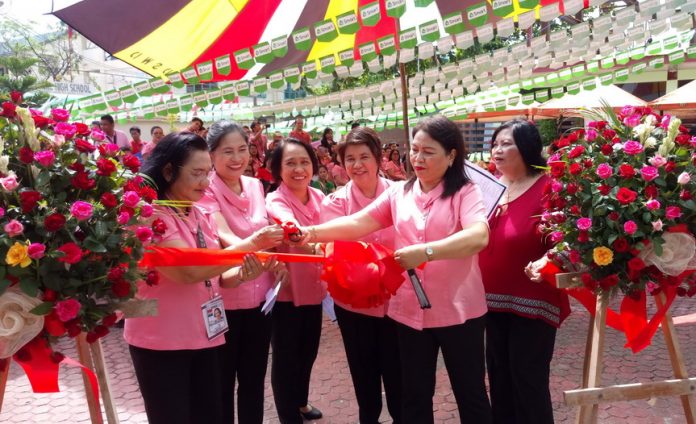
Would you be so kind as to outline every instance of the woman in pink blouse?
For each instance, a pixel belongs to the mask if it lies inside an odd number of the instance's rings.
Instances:
[[[389,179],[396,181],[401,181],[406,180],[406,175],[404,167],[401,161],[400,154],[398,150],[390,150],[389,157],[388,161],[384,162],[383,166],[383,170]]]
[[[290,275],[289,283],[282,287],[272,313],[272,337],[273,357],[271,373],[271,381],[280,423],[302,423],[303,419],[312,420],[322,418],[322,412],[308,404],[309,386],[312,367],[318,352],[322,321],[322,301],[326,295],[325,285],[320,281],[321,266],[317,264],[289,263],[288,267]],[[318,224],[323,193],[309,186],[313,175],[318,171],[317,159],[311,146],[290,137],[271,153],[271,174],[280,184],[277,190],[267,195],[266,202],[268,214],[284,222],[292,222],[299,227]],[[282,247],[278,250],[294,253],[313,253],[305,247]]]
[[[257,278],[265,268],[254,255],[248,255],[242,267],[218,266],[192,267],[157,267],[161,277],[158,284],[150,286],[143,284],[138,287],[138,297],[158,300],[158,316],[126,319],[124,336],[128,344],[147,414],[149,423],[222,423],[219,366],[219,348],[225,340],[220,335],[209,340],[201,307],[219,292],[219,275],[226,277],[226,284],[232,285]],[[165,232],[156,245],[164,247],[197,247],[202,244],[210,248],[220,248],[216,224],[205,211],[192,203],[199,201],[207,187],[211,163],[205,140],[193,133],[173,133],[162,139],[144,164],[142,172],[155,182],[160,199],[192,202],[190,207],[156,206],[153,218]]]
[[[238,419],[241,423],[262,423],[264,410],[264,382],[267,368],[271,331],[271,317],[260,311],[268,290],[284,277],[284,266],[275,273],[265,272],[255,279],[241,284],[234,288],[220,290],[225,304],[225,312],[230,329],[225,335],[226,342],[220,353],[223,409],[224,422],[234,423],[235,381],[238,385],[237,393]],[[242,127],[234,123],[224,121],[214,123],[209,129],[207,139],[215,171],[212,175],[210,184],[201,203],[212,213],[219,229],[219,236],[223,246],[233,245],[253,251],[274,248],[282,243],[283,231],[278,225],[268,226],[269,218],[266,210],[263,187],[258,179],[242,175],[250,160],[249,150],[253,147]]]
[[[410,160],[416,175],[404,184],[394,184],[367,207],[356,213],[321,225],[300,228],[304,235],[302,242],[344,239],[354,240],[393,225],[396,233],[394,257],[404,269],[414,269],[424,287],[433,308],[421,309],[412,285],[408,281],[401,286],[389,303],[388,316],[396,321],[402,374],[403,394],[402,423],[426,424],[434,422],[432,401],[438,352],[442,352],[462,422],[491,423],[491,412],[484,381],[485,368],[484,349],[484,315],[487,309],[477,253],[488,244],[488,230],[486,216],[480,191],[464,173],[464,160],[466,155],[463,137],[456,124],[441,115],[421,121],[413,131],[414,137],[410,152]],[[424,269],[415,269],[423,263]]]
[[[378,424],[382,409],[382,381],[387,402],[387,407],[394,423],[401,424],[401,382],[395,321],[386,316],[387,304],[371,308],[354,308],[335,299],[335,310],[343,341],[359,408],[359,423]],[[365,208],[390,186],[391,182],[379,176],[379,164],[381,160],[380,140],[376,132],[368,127],[358,127],[349,133],[345,141],[337,146],[338,154],[350,178],[348,184],[325,198],[322,204],[321,221],[326,222],[338,217],[348,216]],[[394,228],[387,228],[373,233],[361,239],[362,241],[379,243],[390,248],[394,248]]]

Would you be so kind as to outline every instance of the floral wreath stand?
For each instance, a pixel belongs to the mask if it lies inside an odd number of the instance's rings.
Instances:
[[[108,371],[104,357],[101,338],[89,344],[86,339],[86,333],[82,332],[75,339],[76,349],[78,353],[79,363],[96,374],[98,385],[108,424],[118,424],[119,420],[113,400]],[[157,300],[132,300],[123,303],[117,308],[123,312],[125,318],[131,318],[157,315]],[[83,372],[82,374],[84,387],[91,423],[96,424],[103,424],[103,418],[98,395],[88,375]],[[2,410],[7,381],[9,375],[10,357],[0,369],[0,414]]]
[[[576,424],[596,424],[598,419],[598,404],[611,402],[644,399],[655,397],[680,396],[687,424],[696,424],[696,401],[694,397],[696,390],[696,377],[689,378],[680,347],[671,314],[668,309],[661,321],[661,325],[674,374],[675,379],[645,383],[624,384],[601,387],[601,378],[603,370],[603,357],[609,294],[605,293],[597,297],[594,316],[590,317],[583,367],[583,379],[581,389],[564,391],[564,402],[570,406],[580,406],[575,420]],[[563,273],[556,275],[557,288],[577,287],[581,273]],[[653,297],[658,308],[662,307],[666,300],[663,292]]]

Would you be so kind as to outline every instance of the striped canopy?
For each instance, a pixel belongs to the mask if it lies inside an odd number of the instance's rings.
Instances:
[[[540,17],[545,5],[550,5],[550,19],[555,18],[565,8],[577,11],[588,5],[586,0],[534,0],[232,0],[83,0],[53,14],[112,55],[153,76],[163,76],[175,83],[191,83],[247,79],[257,75],[268,75],[292,65],[313,63],[325,71],[340,63],[349,65],[357,59],[368,60],[377,54],[415,45],[422,41],[435,41],[447,34],[458,34],[505,18],[516,17],[521,13],[537,7],[536,17]]]

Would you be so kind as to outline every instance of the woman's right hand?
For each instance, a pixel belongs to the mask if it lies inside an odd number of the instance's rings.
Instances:
[[[539,259],[533,262],[531,262],[526,266],[524,271],[526,275],[531,281],[536,282],[542,282],[542,276],[540,272],[547,264],[549,260],[545,254]]]
[[[284,232],[281,226],[277,225],[268,225],[256,231],[252,236],[252,243],[260,250],[268,249],[279,246],[282,242],[284,237]]]

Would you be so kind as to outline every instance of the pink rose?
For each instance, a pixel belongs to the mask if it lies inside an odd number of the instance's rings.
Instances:
[[[597,168],[596,173],[600,178],[605,179],[606,179],[612,176],[613,172],[613,168],[609,165],[605,163],[601,163]]]
[[[78,220],[81,221],[89,219],[93,214],[93,208],[91,204],[83,201],[77,201],[73,203],[70,209],[71,214]]]
[[[5,209],[0,207],[0,218],[4,217],[5,213]]]
[[[673,220],[681,217],[682,213],[680,207],[676,206],[670,206],[666,208],[665,215],[667,219],[669,219]]]
[[[623,145],[623,149],[625,153],[631,155],[635,155],[640,153],[643,151],[643,147],[641,143],[640,142],[629,140],[631,141],[626,141]]]
[[[664,115],[661,120],[660,125],[661,128],[666,129],[668,128],[671,120],[671,116],[669,115]]]
[[[144,218],[147,218],[153,215],[153,208],[150,204],[146,203],[144,203],[140,208],[140,216]]]
[[[561,232],[559,231],[555,231],[550,234],[550,238],[553,243],[557,243],[563,240],[564,236],[565,235]]]
[[[56,121],[57,122],[66,122],[69,118],[71,113],[64,109],[58,108],[54,108],[56,109],[52,109],[51,113],[52,119]]]
[[[663,226],[663,222],[659,219],[656,221],[651,222],[653,230],[658,232],[662,230]]]
[[[28,254],[30,258],[35,259],[41,259],[45,254],[46,247],[44,244],[40,243],[31,243],[28,248]]]
[[[586,132],[586,140],[590,142],[594,141],[597,137],[598,134],[596,130],[592,128],[589,128]]]
[[[627,116],[623,119],[623,123],[627,126],[632,128],[637,126],[641,123],[640,122],[642,116],[639,114],[633,114],[629,116]]]
[[[641,172],[641,177],[646,181],[651,181],[658,177],[659,175],[658,169],[652,166],[645,166],[641,169],[640,174]]]
[[[52,142],[54,146],[58,147],[62,146],[65,142],[65,138],[63,135],[55,134],[53,136]]]
[[[118,214],[117,218],[117,222],[121,225],[126,225],[129,221],[131,217],[129,213],[125,212],[122,212]]]
[[[579,218],[576,222],[578,229],[585,231],[590,229],[592,225],[592,221],[591,218],[583,217],[584,218]]]
[[[128,191],[123,195],[122,200],[125,206],[132,208],[134,208],[137,206],[141,199],[137,192],[133,191]]]
[[[621,112],[622,115],[627,116],[632,115],[636,113],[636,110],[634,106],[628,105],[624,105],[626,106],[622,107]]]
[[[141,242],[145,243],[149,241],[152,237],[154,234],[151,228],[145,226],[141,226],[136,229],[136,235]]]
[[[661,206],[660,202],[658,200],[654,199],[650,199],[646,204],[646,208],[649,210],[656,210],[660,208]]]
[[[563,184],[560,182],[556,180],[553,180],[551,184],[551,188],[552,192],[557,193],[563,190]]]
[[[13,172],[10,172],[8,176],[3,178],[0,178],[0,184],[6,192],[13,192],[19,185],[16,176]]]
[[[629,235],[633,235],[637,230],[638,229],[637,225],[634,221],[630,220],[625,222],[623,228],[625,232]]]
[[[659,287],[656,283],[652,281],[648,281],[646,284],[646,289],[652,294],[655,290],[659,288]]]
[[[120,149],[117,144],[110,143],[107,143],[99,145],[99,151],[102,156],[110,157],[114,157],[120,150]]]
[[[104,132],[99,129],[93,129],[90,134],[91,138],[95,140],[96,141],[103,141],[105,138],[106,137]]]
[[[4,230],[10,237],[14,237],[20,235],[22,235],[24,230],[24,226],[18,221],[14,219],[13,219],[4,225]]]
[[[649,161],[650,164],[655,167],[659,167],[663,166],[667,163],[667,159],[663,157],[659,154],[656,154],[656,155],[650,158]]]
[[[66,139],[70,139],[77,133],[77,129],[74,125],[63,122],[60,122],[54,126],[54,130],[56,134],[63,135]]]
[[[75,299],[66,299],[68,300],[63,300],[56,303],[55,308],[56,313],[61,321],[64,322],[70,321],[76,318],[81,308],[80,302]]]
[[[55,154],[50,150],[44,150],[38,152],[34,154],[34,160],[44,167],[50,167],[55,160]]]
[[[677,181],[680,185],[684,185],[690,182],[690,175],[686,172],[682,172],[678,177]]]

